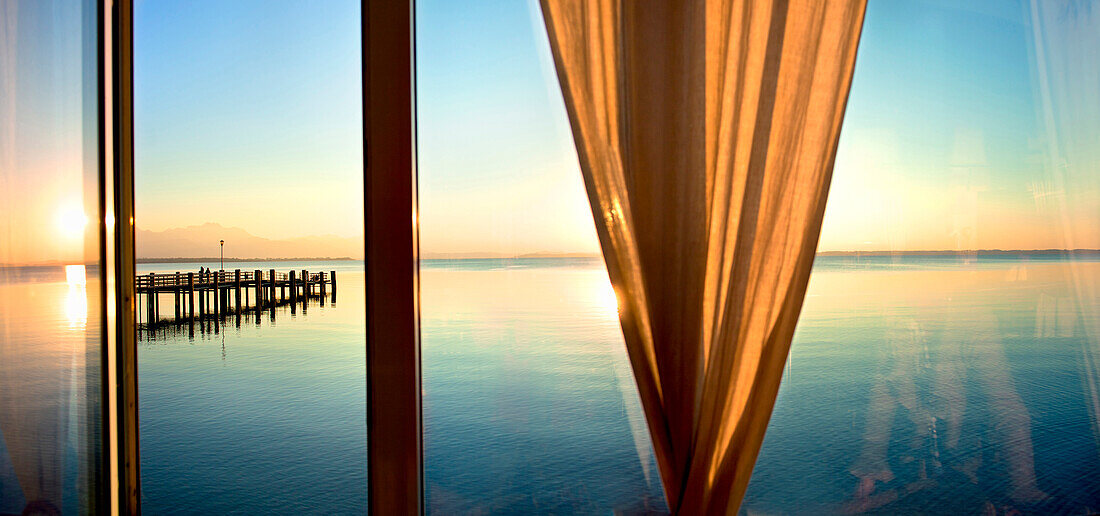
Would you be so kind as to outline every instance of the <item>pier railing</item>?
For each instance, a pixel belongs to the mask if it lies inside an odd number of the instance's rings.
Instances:
[[[193,277],[194,285],[227,284],[233,284],[238,280],[236,271],[214,271],[206,273],[193,272],[189,273],[152,273],[135,276],[135,286],[139,289],[170,287],[186,287],[188,283],[188,277]],[[323,272],[308,273],[308,282],[314,284],[331,281],[331,274]],[[252,283],[256,277],[256,272],[250,271],[240,271],[239,280],[243,283]],[[274,272],[274,278],[277,283],[290,281],[290,273]],[[260,281],[266,283],[272,280],[271,271],[259,271]],[[297,276],[297,280],[301,281],[302,276]]]

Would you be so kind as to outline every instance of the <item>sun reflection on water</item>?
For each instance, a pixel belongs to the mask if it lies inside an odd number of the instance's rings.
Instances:
[[[64,312],[71,328],[83,329],[87,324],[88,306],[86,288],[86,269],[84,265],[67,265],[65,269],[66,275],[66,281],[69,287],[64,300]]]
[[[600,282],[593,282],[593,286],[595,290],[593,294],[596,305],[601,309],[607,312],[617,313],[619,309],[619,301],[615,290],[609,280]]]
[[[66,281],[70,287],[75,286],[82,286],[86,285],[86,269],[84,265],[65,265]]]

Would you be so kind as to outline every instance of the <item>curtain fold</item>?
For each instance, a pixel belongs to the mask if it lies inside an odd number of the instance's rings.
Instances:
[[[544,19],[608,273],[619,299],[621,324],[670,509],[679,514],[735,513],[744,494],[773,406],[814,257],[865,8],[865,0],[686,0],[674,2],[615,0],[541,0]]]

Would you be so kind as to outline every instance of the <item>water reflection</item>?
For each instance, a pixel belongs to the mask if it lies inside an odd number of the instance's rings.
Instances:
[[[1100,433],[1096,432],[1097,383],[1089,357],[1095,343],[1081,331],[1082,321],[1095,319],[1100,303],[1077,295],[1071,277],[1100,281],[1100,263],[1092,261],[1043,260],[1037,263],[1018,260],[956,262],[950,267],[915,257],[898,262],[895,269],[830,269],[827,262],[817,264],[792,351],[792,373],[786,376],[744,506],[747,513],[1075,513],[1100,508],[1100,494],[1094,481],[1100,473]]]
[[[313,298],[307,313],[290,314],[291,305],[278,305],[275,323],[271,323],[271,309],[197,318],[191,323],[162,323],[139,331],[138,361],[142,433],[141,437],[142,511],[149,514],[361,514],[366,505],[367,467],[364,294],[362,264],[349,262],[341,271],[340,302],[321,309]],[[154,270],[181,270],[177,265],[141,265],[146,273]]]
[[[16,271],[10,268],[0,277],[0,347],[0,432],[4,440],[0,451],[0,513],[19,513],[25,510],[40,511],[44,514],[75,513],[95,502],[89,490],[97,455],[94,449],[95,430],[98,426],[94,404],[97,400],[98,318],[89,317],[89,292],[97,292],[98,279],[88,275],[84,265]]]
[[[1007,498],[1015,503],[1033,504],[1049,497],[1037,485],[1029,412],[1016,388],[999,334],[1000,328],[988,312],[967,313],[964,307],[953,311],[949,305],[949,315],[943,338],[932,357],[927,335],[916,320],[911,319],[889,322],[880,357],[879,374],[875,375],[860,454],[849,470],[859,480],[854,500],[846,506],[846,512],[861,512],[879,507],[921,490],[934,488],[945,473],[944,468],[950,468],[975,485],[992,483],[996,489],[1007,480]],[[995,474],[982,469],[984,452],[993,449],[1004,470]],[[983,420],[985,432],[964,431],[964,419],[968,414],[968,391],[972,392],[969,418]],[[894,436],[895,416],[899,411],[907,415],[907,426]],[[896,484],[892,463],[907,471]],[[925,380],[929,387],[922,393],[916,384]],[[896,445],[892,458],[889,453],[891,444]]]
[[[424,394],[425,500],[428,513],[449,514],[488,513],[660,513],[666,510],[649,437],[618,323],[615,297],[600,259],[517,259],[513,260],[443,260],[421,263],[421,327]]]
[[[88,303],[86,285],[87,281],[85,265],[70,265],[65,267],[66,279],[68,286],[68,292],[65,298],[64,309],[70,328],[83,330],[87,323],[88,309]]]
[[[0,437],[0,514],[79,514],[96,512],[99,506],[100,456],[100,352],[99,270],[96,263],[101,243],[86,214],[99,212],[100,168],[99,68],[96,64],[100,37],[97,2],[86,0],[1,0],[0,5]]]

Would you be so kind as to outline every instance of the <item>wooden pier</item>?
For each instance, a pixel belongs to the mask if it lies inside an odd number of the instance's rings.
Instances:
[[[284,273],[273,270],[235,271],[182,272],[138,275],[135,282],[139,302],[144,295],[144,322],[146,326],[169,322],[184,323],[211,317],[218,318],[249,311],[260,311],[290,304],[292,311],[299,304],[306,305],[311,298],[319,298],[322,304],[329,295],[334,303],[336,299],[336,272],[311,272],[304,270]],[[172,295],[174,318],[161,318],[161,295]]]

